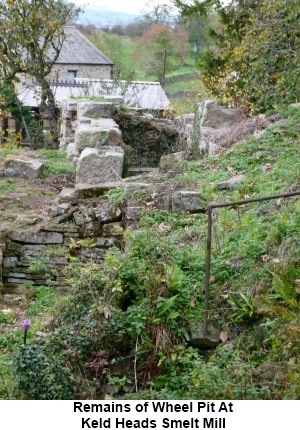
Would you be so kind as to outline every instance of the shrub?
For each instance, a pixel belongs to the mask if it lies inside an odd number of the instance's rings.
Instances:
[[[43,400],[55,400],[72,399],[75,392],[76,385],[70,371],[61,361],[51,354],[46,354],[42,343],[35,345],[26,345],[22,346],[18,355],[16,356],[14,364],[17,375],[19,388],[26,399]]]

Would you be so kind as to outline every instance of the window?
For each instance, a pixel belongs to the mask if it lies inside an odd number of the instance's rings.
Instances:
[[[72,83],[76,82],[75,81],[76,76],[77,72],[77,71],[72,70],[68,70],[67,75],[67,82]]]

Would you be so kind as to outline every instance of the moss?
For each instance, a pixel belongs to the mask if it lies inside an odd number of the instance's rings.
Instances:
[[[122,132],[122,138],[125,144],[129,145],[132,149],[131,160],[131,165],[141,165],[149,167],[157,167],[161,156],[170,153],[175,152],[177,148],[178,132],[170,125],[157,122],[149,118],[139,111],[133,110],[127,110],[116,108],[114,112],[113,118],[119,126]]]

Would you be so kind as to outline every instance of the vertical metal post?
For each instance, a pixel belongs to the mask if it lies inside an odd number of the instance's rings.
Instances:
[[[208,205],[207,212],[208,210],[208,230],[207,234],[206,257],[206,264],[205,287],[205,299],[204,312],[203,333],[203,337],[207,336],[208,321],[209,299],[209,294],[210,274],[210,270],[211,252],[212,230],[212,206]]]
[[[167,55],[167,51],[165,48],[164,53],[164,55],[163,70],[162,80],[161,84],[162,88],[164,88],[165,82],[166,67]]]

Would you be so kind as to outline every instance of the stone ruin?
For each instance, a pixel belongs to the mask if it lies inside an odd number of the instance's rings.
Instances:
[[[135,115],[131,109],[124,120],[112,101],[98,102],[70,99],[63,102],[62,115],[61,146],[66,149],[68,156],[73,156],[77,164],[75,188],[63,190],[54,203],[52,212],[45,222],[37,226],[30,227],[25,231],[15,231],[7,233],[0,238],[0,255],[3,285],[5,292],[25,293],[28,284],[36,286],[48,283],[58,288],[64,288],[69,265],[68,252],[98,262],[102,261],[108,248],[112,246],[123,247],[123,231],[129,227],[138,228],[140,215],[143,211],[156,208],[179,213],[188,213],[206,212],[206,203],[200,192],[180,190],[174,185],[147,181],[147,175],[155,175],[159,166],[162,175],[177,167],[176,163],[188,156],[218,151],[216,134],[229,135],[241,122],[240,116],[231,109],[223,108],[213,101],[206,101],[201,104],[196,114],[185,115],[172,121],[168,120],[155,121],[152,115],[139,112]],[[26,159],[10,160],[5,165],[5,176],[13,176],[32,177],[38,169],[42,169],[37,160],[33,163]],[[141,180],[138,176],[123,178],[128,148],[135,151],[133,173],[146,173]],[[105,193],[114,188],[123,188],[126,200],[120,205],[111,202]],[[129,141],[135,137],[131,134],[126,134],[130,120],[135,124],[134,130],[143,130],[134,143]],[[32,262],[43,253],[45,266],[42,271],[32,269]],[[152,147],[143,141],[143,136],[151,143],[154,135],[162,136],[161,149],[156,140]],[[93,238],[95,243],[93,248],[88,248],[79,242],[87,238]],[[143,193],[143,205],[137,196]],[[221,184],[220,187],[228,188],[232,184]],[[33,172],[26,172],[31,163]],[[167,135],[162,132],[163,128],[167,128]]]

